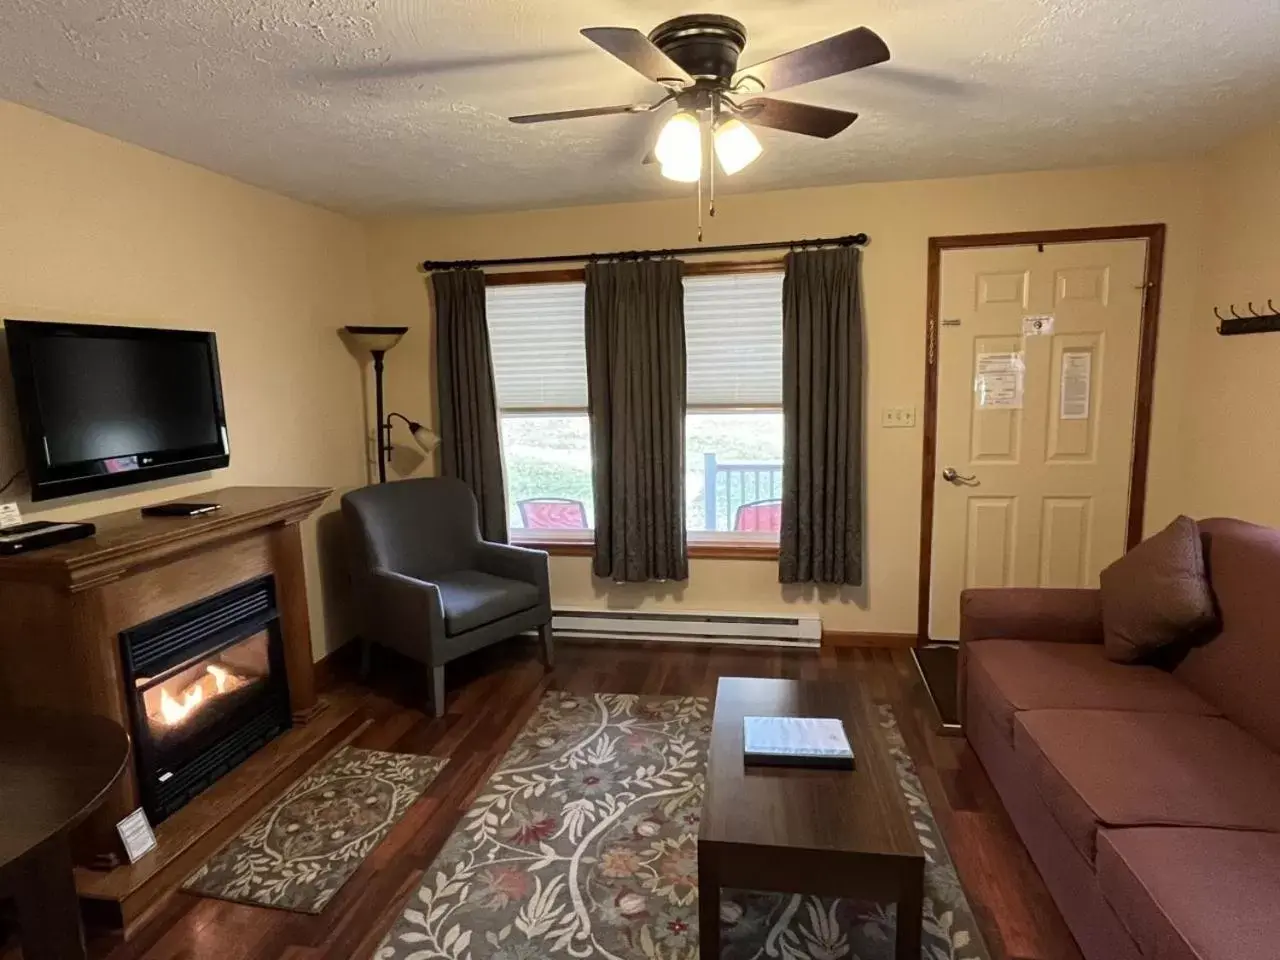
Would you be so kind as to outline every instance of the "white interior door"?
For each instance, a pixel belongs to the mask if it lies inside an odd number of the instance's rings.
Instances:
[[[1096,242],[945,250],[941,260],[938,343],[937,432],[929,628],[933,639],[953,639],[958,635],[959,595],[963,588],[1010,586],[1074,587],[1096,584],[1100,570],[1124,552],[1144,294],[1146,240]]]

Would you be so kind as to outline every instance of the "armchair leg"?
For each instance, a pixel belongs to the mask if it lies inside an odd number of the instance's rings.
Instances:
[[[544,664],[548,670],[553,669],[555,665],[554,658],[554,641],[551,622],[549,622],[539,627],[539,633],[542,645],[542,653]]]
[[[445,669],[443,665],[432,667],[432,707],[436,718],[443,717],[445,702]]]

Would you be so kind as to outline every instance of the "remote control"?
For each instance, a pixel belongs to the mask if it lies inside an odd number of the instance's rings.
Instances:
[[[145,516],[194,517],[214,512],[222,508],[220,504],[207,502],[171,502],[142,508],[141,513]]]

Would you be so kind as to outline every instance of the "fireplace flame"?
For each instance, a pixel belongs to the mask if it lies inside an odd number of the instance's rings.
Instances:
[[[227,692],[228,671],[220,666],[213,664],[207,666],[207,673],[212,676],[216,687],[216,690],[219,694]]]
[[[203,700],[203,689],[197,685],[193,685],[183,692],[182,701],[177,700],[165,690],[161,690],[160,703],[161,717],[168,726],[174,726],[182,722]]]
[[[222,666],[208,663],[205,676],[188,686],[176,697],[162,687],[160,691],[158,719],[167,726],[174,727],[182,723],[209,698],[236,690],[246,683],[246,679]]]

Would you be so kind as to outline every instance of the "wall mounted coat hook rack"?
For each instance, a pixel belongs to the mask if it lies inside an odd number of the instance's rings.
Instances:
[[[1214,315],[1218,320],[1217,332],[1224,336],[1280,331],[1280,314],[1269,297],[1267,304],[1269,312],[1259,313],[1251,300],[1247,304],[1248,316],[1240,316],[1233,303],[1228,307],[1229,317],[1224,317],[1217,307],[1213,308]]]

